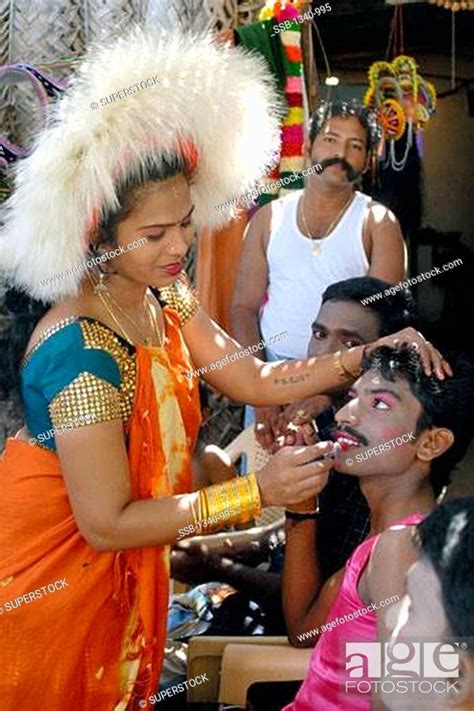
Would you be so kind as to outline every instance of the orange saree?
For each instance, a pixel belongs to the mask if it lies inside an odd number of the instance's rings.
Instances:
[[[0,505],[0,711],[77,711],[138,711],[156,690],[164,654],[169,588],[169,546],[101,553],[92,548],[79,533],[68,498],[57,454],[19,440],[9,439],[0,463],[1,500]],[[165,307],[166,349],[137,347],[137,385],[127,447],[133,499],[158,498],[191,490],[191,457],[200,421],[197,389],[183,376],[191,367],[179,329],[179,316]]]

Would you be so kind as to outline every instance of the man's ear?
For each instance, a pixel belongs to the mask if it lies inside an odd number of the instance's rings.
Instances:
[[[417,443],[417,457],[423,461],[430,461],[444,454],[452,445],[454,441],[454,436],[451,430],[445,428],[433,427],[424,431],[419,437]]]

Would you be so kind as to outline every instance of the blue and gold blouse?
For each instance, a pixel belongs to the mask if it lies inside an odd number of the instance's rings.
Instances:
[[[125,428],[132,412],[136,383],[136,365],[135,348],[112,330],[97,320],[87,317],[70,317],[59,322],[47,330],[25,358],[21,372],[21,388],[27,428],[38,444],[51,450],[56,451],[54,435],[57,431],[122,418]]]

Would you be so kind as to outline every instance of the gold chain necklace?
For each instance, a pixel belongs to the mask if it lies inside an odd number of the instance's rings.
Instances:
[[[331,223],[325,233],[317,239],[321,239],[329,235],[334,227],[340,220],[348,208],[353,199],[354,194],[351,194],[348,201],[344,204],[342,208]],[[301,203],[301,214],[306,235],[310,240],[314,241],[315,237],[313,237],[308,227],[304,206],[304,196],[302,195],[300,199]],[[312,254],[315,256],[319,255],[321,251],[321,246],[313,244],[311,250]]]
[[[152,346],[152,339],[145,334],[141,327],[116,300],[109,292],[106,296],[109,300],[134,327],[138,334],[140,333],[141,338],[146,346]],[[155,318],[152,313],[151,306],[145,295],[145,306],[151,331],[155,335],[160,347],[162,346],[162,338]]]
[[[109,290],[96,292],[105,308],[128,342],[134,344],[135,340],[131,338],[122,324],[118,319],[114,312],[112,305],[122,313],[134,327],[136,332],[140,334],[140,339],[146,347],[152,346],[152,339],[144,333],[142,329],[120,304],[114,299]],[[145,295],[146,309],[152,333],[155,335],[160,347],[163,347],[163,340],[156,320],[152,312],[150,303]],[[95,284],[93,278],[88,272],[89,279],[94,286]],[[108,301],[112,302],[109,305]]]
[[[116,317],[113,311],[103,296],[103,294],[99,292],[98,295],[103,305],[111,317],[118,328],[118,330],[122,332],[128,342],[133,345],[135,341],[129,336],[127,332],[123,326]]]

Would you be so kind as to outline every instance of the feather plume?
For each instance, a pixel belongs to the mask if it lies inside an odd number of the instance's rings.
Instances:
[[[116,184],[125,176],[132,175],[142,167],[177,151],[180,139],[191,141],[196,146],[198,158],[196,176],[191,188],[197,227],[220,227],[232,216],[232,212],[215,210],[215,206],[247,192],[277,160],[279,147],[278,126],[279,109],[272,80],[262,59],[238,49],[216,45],[210,35],[200,36],[163,30],[147,31],[136,28],[128,35],[108,45],[94,49],[86,56],[68,90],[55,108],[52,122],[38,136],[31,154],[20,162],[16,174],[16,189],[4,206],[0,236],[0,265],[8,281],[47,303],[78,293],[81,276],[72,274],[50,282],[48,278],[78,266],[86,255],[91,232],[101,212],[117,207]],[[153,77],[159,82],[109,103],[111,95]]]

